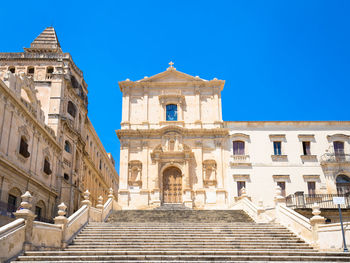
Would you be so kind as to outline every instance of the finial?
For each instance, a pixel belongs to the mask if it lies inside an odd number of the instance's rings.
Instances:
[[[175,70],[177,69],[173,67],[174,64],[171,60],[168,64],[171,66],[166,69],[168,70]]]

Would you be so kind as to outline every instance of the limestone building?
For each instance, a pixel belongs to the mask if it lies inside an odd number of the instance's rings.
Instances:
[[[107,197],[109,188],[113,188],[116,194],[118,188],[119,178],[115,168],[115,163],[111,155],[106,152],[87,115],[88,109],[87,85],[84,80],[82,71],[75,65],[70,54],[62,52],[54,27],[48,27],[23,52],[15,53],[0,53],[0,196],[2,220],[20,205],[20,197],[27,189],[33,194],[33,208],[40,219],[49,219],[55,216],[55,211],[59,202],[66,202],[69,214],[78,209],[83,192],[88,188],[91,193],[91,200],[94,206],[99,196]]]
[[[276,185],[280,187],[284,196],[300,191],[306,194],[321,194],[344,193],[350,191],[350,161],[349,157],[350,147],[350,121],[240,121],[234,122],[222,120],[221,92],[226,81],[216,79],[206,80],[177,71],[170,62],[170,67],[162,73],[136,81],[127,80],[119,82],[120,89],[123,94],[121,129],[116,131],[121,144],[120,155],[120,172],[119,203],[124,209],[147,208],[158,206],[167,203],[180,203],[196,209],[213,209],[228,208],[233,205],[242,192],[247,194],[256,205],[261,200],[267,206],[273,206]]]

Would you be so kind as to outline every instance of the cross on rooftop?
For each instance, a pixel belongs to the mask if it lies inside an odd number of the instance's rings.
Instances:
[[[173,67],[174,63],[172,61],[170,62],[169,63],[170,67]]]

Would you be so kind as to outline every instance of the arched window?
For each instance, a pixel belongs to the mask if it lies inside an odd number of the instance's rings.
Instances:
[[[245,155],[245,142],[243,141],[233,141],[233,155]]]
[[[27,139],[23,136],[22,135],[20,143],[19,154],[26,158],[27,158],[31,155],[30,154],[28,150],[28,143]]]
[[[8,70],[9,71],[12,73],[15,73],[15,67],[9,67]]]
[[[340,194],[346,194],[350,193],[350,178],[347,176],[343,174],[337,176],[336,181],[337,193]]]
[[[68,104],[67,111],[71,116],[75,118],[76,114],[76,106],[72,103],[74,102],[69,101]]]
[[[45,157],[44,163],[44,167],[43,170],[45,174],[50,175],[52,172],[50,165],[50,163],[48,157]]]
[[[166,121],[177,121],[177,105],[173,104],[170,104],[166,105]]]
[[[69,141],[66,140],[65,143],[64,148],[66,152],[71,153],[71,143],[70,145]]]

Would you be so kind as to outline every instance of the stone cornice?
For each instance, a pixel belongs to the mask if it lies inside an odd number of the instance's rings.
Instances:
[[[11,60],[18,61],[25,60],[29,60],[48,61],[46,60],[54,61],[58,61],[64,59],[68,60],[72,66],[72,67],[80,77],[83,77],[83,72],[77,67],[72,58],[70,54],[71,53],[41,53],[15,52],[0,52],[0,61],[7,61]]]
[[[133,130],[135,129],[130,129],[116,130],[116,133],[119,139],[126,137],[140,137],[144,138],[158,136],[171,131],[177,132],[185,136],[208,136],[223,137],[229,134],[229,130],[224,128],[204,129],[205,128],[199,129],[189,129],[173,125],[171,125],[158,129],[148,129],[142,130],[144,129],[138,130],[140,129]]]
[[[193,81],[188,81],[160,82],[143,82],[123,81],[119,82],[119,86],[121,91],[124,92],[125,87],[126,88],[153,88],[157,87],[161,88],[174,87],[199,87],[197,88],[209,87],[213,88],[214,87],[219,88],[222,92],[225,82],[224,80],[220,80],[200,81],[202,80],[195,81],[191,80]]]

